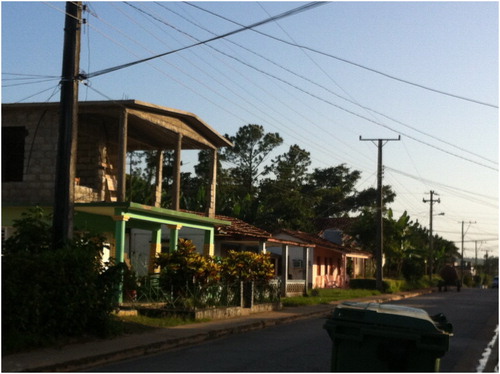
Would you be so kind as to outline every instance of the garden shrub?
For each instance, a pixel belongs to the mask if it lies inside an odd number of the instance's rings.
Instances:
[[[221,260],[221,278],[228,282],[241,281],[246,282],[250,281],[259,282],[266,282],[274,277],[274,267],[270,259],[270,253],[256,253],[248,251],[237,252],[239,251],[230,250],[227,256]]]
[[[220,265],[210,258],[196,252],[196,248],[191,240],[179,239],[177,250],[167,253],[161,253],[156,260],[156,266],[161,267],[160,280],[160,284],[167,289],[171,286],[177,289],[196,283],[210,283],[217,282],[220,278]]]
[[[402,274],[405,280],[411,283],[415,282],[423,277],[425,273],[425,265],[421,259],[404,259],[402,267]]]
[[[377,289],[376,285],[376,281],[377,280],[373,279],[357,278],[359,279],[351,279],[349,283],[349,287],[353,289],[364,289],[375,290]],[[384,280],[383,280],[382,284],[383,290],[383,292],[387,292],[390,288],[390,286],[388,282]]]
[[[89,334],[105,336],[111,332],[114,326],[111,315],[114,307],[114,298],[121,271],[115,266],[105,267],[101,262],[101,237],[81,236],[76,238],[63,248],[53,249],[51,244],[52,232],[49,217],[39,208],[34,208],[26,213],[14,223],[16,233],[5,242],[2,251],[2,346],[5,352],[28,346],[42,345],[61,337],[71,337]]]
[[[156,260],[156,265],[161,267],[160,276],[160,285],[164,291],[173,296],[173,303],[187,308],[239,304],[240,282],[254,282],[254,286],[259,288],[256,293],[260,299],[264,299],[270,295],[272,291],[266,288],[268,281],[274,277],[274,269],[268,253],[261,253],[229,251],[228,256],[223,258],[205,256],[196,252],[196,248],[190,240],[179,239],[177,250],[169,253],[161,253]]]

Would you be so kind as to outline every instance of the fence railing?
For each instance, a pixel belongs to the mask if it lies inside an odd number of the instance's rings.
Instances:
[[[251,308],[253,304],[276,303],[280,302],[280,280],[278,279],[262,282],[256,282],[212,283],[208,284],[192,283],[180,286],[171,284],[170,285],[160,284],[158,276],[151,276],[144,279],[139,285],[135,301],[143,303],[165,303],[167,307],[188,310],[212,307],[238,307]]]

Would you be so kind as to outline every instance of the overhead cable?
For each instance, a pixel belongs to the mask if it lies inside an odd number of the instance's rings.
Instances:
[[[80,78],[86,79],[105,74],[142,63],[148,61],[172,54],[201,45],[239,33],[273,21],[279,19],[287,17],[313,8],[325,4],[325,2],[312,2],[293,9],[261,21],[240,28],[212,38],[173,50],[153,56],[139,60],[124,64],[87,74],[82,74]],[[139,10],[141,10],[131,4],[126,2],[124,3]]]
[[[440,94],[471,102],[474,103],[494,108],[498,108],[498,105],[488,103],[447,92],[433,88],[388,74],[361,64],[319,50],[282,39],[258,30],[252,30],[252,31],[286,44],[303,49],[329,57],[346,63],[372,72],[394,80],[430,91]],[[218,17],[228,21],[233,22],[239,25],[238,23],[203,8],[187,1],[186,4]]]
[[[498,171],[498,168],[493,167],[446,150],[439,147],[397,130],[396,130],[389,126],[376,120],[372,119],[336,104],[331,101],[310,92],[286,80],[252,65],[211,45],[206,45],[209,47],[224,55],[229,58],[234,60],[246,66],[281,82],[327,104],[331,105],[341,110],[382,127],[390,130],[396,133],[406,136],[406,137],[440,151],[459,158],[476,164],[493,170]],[[173,26],[160,19],[156,16],[132,5],[127,3],[128,5],[150,17],[166,25],[175,29]],[[176,30],[196,40],[197,39],[182,30]],[[197,45],[204,44],[203,42],[199,42],[192,45]],[[350,100],[343,98],[346,100],[351,101]]]
[[[357,106],[365,110],[382,116],[390,120],[413,130],[421,134],[443,143],[447,145],[492,163],[498,166],[498,162],[489,159],[476,153],[470,151],[445,140],[436,137],[436,136],[427,133],[413,126],[404,123],[369,107],[363,105],[354,100],[338,94],[329,88],[308,78],[303,75],[292,70],[266,57],[261,54],[233,41],[229,40],[229,42],[249,52],[294,75],[314,85],[323,89],[333,95],[341,99]],[[241,26],[241,24],[222,16],[220,16],[215,13],[207,11],[208,12],[234,24]],[[159,3],[156,3],[159,5],[179,16],[191,23],[193,23],[179,14]],[[216,47],[210,46],[215,50],[227,56],[227,54],[218,50]],[[198,25],[197,26],[208,32],[214,34],[214,33]],[[268,35],[262,33],[257,31],[259,34]],[[197,6],[193,5],[197,8],[202,9]]]

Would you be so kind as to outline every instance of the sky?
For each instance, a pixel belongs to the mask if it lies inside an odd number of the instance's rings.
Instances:
[[[359,190],[377,186],[377,143],[361,139],[391,139],[383,144],[384,184],[391,186],[398,196],[390,206],[397,219],[406,210],[412,219],[429,228],[430,202],[430,190],[440,202],[433,205],[433,232],[461,247],[463,237],[465,257],[483,256],[498,256],[498,86],[499,82],[498,37],[499,2],[330,2],[320,3],[292,2],[88,2],[82,31],[80,69],[87,74],[183,48],[177,52],[105,74],[93,76],[80,84],[79,100],[111,100],[134,99],[194,113],[221,134],[235,135],[240,127],[250,124],[261,124],[267,132],[278,132],[285,141],[268,159],[284,153],[294,144],[310,152],[312,163],[310,170],[344,165],[360,172]],[[61,74],[65,2],[6,2],[1,3],[1,37],[2,103],[59,101],[59,78]],[[203,44],[199,43],[265,20],[269,22]],[[183,154],[185,169],[196,164],[196,154]],[[270,19],[290,11],[287,16]]]

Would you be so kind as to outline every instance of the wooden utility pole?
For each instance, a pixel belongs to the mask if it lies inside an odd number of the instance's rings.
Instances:
[[[397,139],[363,139],[360,135],[359,140],[362,141],[368,141],[377,142],[378,150],[377,179],[377,225],[376,234],[377,238],[376,240],[377,244],[376,255],[376,286],[378,290],[383,291],[383,260],[382,262],[383,254],[383,187],[382,183],[383,175],[382,148],[389,141],[399,141],[401,137],[399,135]]]
[[[429,202],[430,204],[430,224],[429,245],[429,275],[431,280],[432,280],[433,268],[433,205],[435,202],[440,203],[440,199],[434,200],[432,196],[437,195],[439,195],[432,190],[430,192],[430,200],[423,199],[424,204],[425,203]]]
[[[80,39],[82,19],[82,2],[66,2],[66,9],[65,28],[63,54],[61,89],[59,133],[56,166],[53,223],[53,246],[57,248],[62,246],[67,240],[72,238],[73,230],[73,208],[76,156],[78,104],[78,84],[80,49]]]

